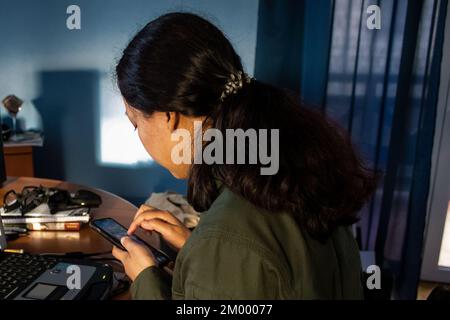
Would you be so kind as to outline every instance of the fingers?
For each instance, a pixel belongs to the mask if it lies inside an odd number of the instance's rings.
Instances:
[[[175,225],[179,225],[180,221],[170,213],[166,211],[153,210],[151,211],[147,211],[142,213],[137,216],[131,224],[128,230],[128,234],[130,234],[134,233],[136,229],[140,226],[142,222],[146,220],[159,219],[171,224]]]
[[[140,246],[139,245],[139,244],[134,241],[129,237],[122,237],[120,241],[121,241],[121,243],[127,251],[129,253],[133,251]]]
[[[114,257],[118,259],[123,265],[125,272],[131,280],[135,281],[134,280],[141,271],[150,266],[157,265],[156,261],[150,250],[144,246],[134,241],[128,237],[123,237],[121,240],[121,244],[125,247],[127,251],[122,250],[116,247],[113,247],[112,253]]]
[[[167,211],[157,210],[152,210],[150,211],[144,212],[137,218],[140,218],[144,220],[155,219],[155,218],[160,219],[169,223],[176,225],[180,223],[180,222],[174,215]]]
[[[157,209],[153,207],[145,204],[142,204],[139,208],[134,217],[134,219],[142,213],[146,211],[153,210]]]
[[[146,254],[148,252],[148,248],[144,243],[135,241],[135,240],[127,236],[121,238],[121,243],[124,247],[130,256]]]
[[[167,243],[178,251],[181,248],[190,234],[189,229],[187,233],[181,228],[168,223],[159,219],[153,219],[149,220],[145,220],[141,223],[141,227],[147,230],[159,232]]]
[[[126,258],[127,258],[128,254],[126,251],[120,249],[115,246],[114,246],[112,250],[112,254],[115,258],[119,260],[120,260],[123,264]]]
[[[141,227],[147,230],[151,231],[155,231],[163,235],[164,237],[170,233],[173,229],[173,225],[167,223],[161,220],[157,219],[152,219],[150,220],[145,220],[141,223]]]

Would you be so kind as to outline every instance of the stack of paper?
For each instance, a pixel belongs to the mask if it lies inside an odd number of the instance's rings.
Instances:
[[[90,218],[89,212],[89,208],[80,208],[57,212],[53,214],[50,213],[50,210],[47,204],[42,204],[31,211],[23,215],[17,210],[10,212],[5,212],[3,208],[0,209],[0,213],[4,225],[11,225],[26,224],[41,223],[64,222],[76,222],[85,223],[89,222]]]

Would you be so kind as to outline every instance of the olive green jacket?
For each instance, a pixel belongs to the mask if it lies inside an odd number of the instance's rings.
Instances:
[[[134,299],[358,299],[362,298],[361,267],[358,248],[349,228],[339,227],[325,244],[316,241],[299,229],[292,215],[288,213],[273,213],[257,208],[241,197],[225,188],[208,211],[202,213],[199,224],[178,254],[176,261],[171,285],[162,271],[156,267],[150,267],[141,272],[130,287]]]

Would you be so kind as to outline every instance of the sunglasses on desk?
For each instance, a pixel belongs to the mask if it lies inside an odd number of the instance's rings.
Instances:
[[[19,209],[22,214],[28,213],[34,209],[41,204],[47,202],[48,198],[47,192],[44,188],[40,187],[31,186],[27,186],[22,189],[22,192],[18,193],[14,190],[8,191],[4,196],[4,212],[11,212]]]
[[[97,207],[102,203],[100,196],[87,190],[78,190],[73,198],[67,190],[52,188],[46,188],[42,186],[27,186],[22,189],[22,192],[18,193],[14,190],[11,190],[6,193],[4,197],[4,212],[10,212],[19,210],[22,215],[30,212],[42,204],[46,203],[50,209],[50,213],[53,214],[59,211],[69,210],[86,207]]]

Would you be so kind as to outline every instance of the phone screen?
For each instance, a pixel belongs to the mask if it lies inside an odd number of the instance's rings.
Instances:
[[[127,229],[122,226],[111,219],[102,219],[94,221],[94,224],[100,229],[115,239],[120,243],[120,239],[123,237],[128,236],[127,231]],[[132,239],[136,241],[141,242],[133,236],[131,236]]]
[[[100,229],[111,237],[115,239],[120,244],[120,239],[125,236],[128,236],[135,241],[146,246],[151,249],[152,252],[159,265],[165,265],[170,259],[162,253],[146,243],[137,237],[133,235],[127,235],[127,229],[112,219],[99,219],[92,222],[96,227]]]

